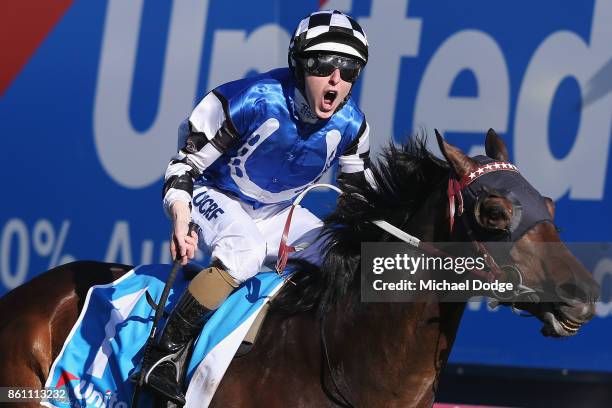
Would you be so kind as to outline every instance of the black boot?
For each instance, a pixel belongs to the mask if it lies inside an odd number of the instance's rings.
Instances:
[[[185,290],[169,316],[160,338],[152,347],[146,359],[143,363],[143,370],[145,370],[145,383],[151,390],[182,407],[185,403],[184,386],[184,377],[193,342],[204,326],[209,310],[198,302],[191,294],[189,290]]]

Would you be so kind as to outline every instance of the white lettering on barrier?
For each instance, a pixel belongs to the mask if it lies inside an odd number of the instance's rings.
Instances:
[[[99,70],[94,113],[94,135],[100,161],[106,172],[120,185],[131,188],[142,188],[158,181],[175,147],[174,133],[178,124],[194,105],[209,2],[193,0],[173,3],[158,113],[149,130],[137,133],[129,120],[129,105],[143,0],[128,2],[109,0]],[[612,0],[596,0],[588,45],[574,33],[563,31],[553,33],[536,50],[529,64],[520,90],[516,109],[514,155],[515,162],[536,187],[556,199],[568,192],[571,199],[602,200],[612,124],[612,93],[604,94],[584,104],[576,141],[567,156],[559,160],[550,153],[548,130],[550,108],[559,85],[568,76],[576,77],[583,93],[589,93],[594,75],[611,60],[612,50],[608,45],[612,37]],[[507,68],[502,51],[488,34],[474,30],[465,30],[450,36],[434,54],[419,86],[415,105],[414,124],[451,131],[483,132],[490,126],[502,133],[508,130],[509,100],[509,84]],[[363,76],[360,101],[377,136],[372,138],[372,155],[376,154],[392,134],[401,58],[418,56],[422,19],[407,17],[409,0],[391,2],[373,0],[370,17],[358,19],[368,33],[373,56]],[[215,30],[208,87],[242,76],[249,70],[263,70],[275,65],[283,66],[288,34],[277,24],[266,24],[247,36],[246,31]],[[448,91],[457,75],[466,68],[476,75],[479,93],[477,98],[448,97]],[[392,46],[385,46],[391,34],[401,40]],[[134,157],[145,156],[149,159],[134,165]],[[472,149],[471,154],[483,151],[480,145]],[[588,174],[589,182],[584,182],[583,174]],[[277,41],[279,47],[269,47]]]
[[[248,36],[244,30],[216,30],[213,39],[211,64],[208,81],[208,90],[225,83],[243,77],[251,70],[262,72],[287,65],[287,59],[286,48],[291,38],[284,28],[276,24],[267,24],[258,28]]]
[[[129,223],[125,221],[119,221],[115,223],[106,254],[104,258],[105,262],[113,262],[133,265],[132,259],[132,254],[130,240]]]
[[[148,130],[143,132],[135,131],[130,121],[129,110],[143,5],[143,0],[124,1],[120,0],[109,0],[108,5],[100,60],[94,111],[94,140],[102,167],[115,182],[127,188],[143,188],[159,180],[170,158],[176,151],[176,134],[178,125],[193,107],[196,94],[200,67],[200,59],[208,12],[208,0],[189,0],[173,2],[168,36],[157,116]]]
[[[569,191],[569,198],[587,200],[601,200],[603,197],[612,125],[612,93],[583,106],[577,135],[571,150],[564,158],[558,159],[553,156],[550,149],[548,129],[551,106],[560,83],[567,77],[574,77],[580,86],[583,99],[590,80],[601,67],[608,63],[612,55],[610,44],[612,40],[612,0],[596,0],[589,45],[572,32],[562,31],[551,34],[536,50],[529,64],[520,90],[517,107],[514,144],[516,164],[537,189],[557,200]],[[576,108],[580,106],[576,100]]]
[[[387,144],[389,139],[393,134],[393,123],[400,72],[401,57],[414,57],[418,55],[422,22],[420,18],[407,18],[408,0],[403,1],[372,1],[371,17],[358,19],[367,34],[371,49],[371,57],[363,74],[361,90],[360,106],[366,114],[371,127],[378,137],[370,137],[370,149],[373,158]],[[392,46],[388,43],[394,38]]]
[[[105,262],[120,263],[134,265],[134,260],[132,248],[132,240],[130,232],[130,224],[126,221],[117,221],[114,225],[104,259]],[[142,241],[141,250],[140,264],[151,264],[154,260],[153,252],[154,242],[146,239]],[[172,263],[169,247],[169,241],[164,240],[159,245],[159,263],[166,264]],[[194,256],[195,261],[205,264],[209,259],[210,254],[205,254],[199,249]]]
[[[323,2],[319,2],[324,9],[333,9],[344,12],[349,13],[352,7],[352,0],[328,0]]]
[[[465,30],[453,35],[444,42],[430,60],[420,85],[415,104],[414,124],[425,126],[434,126],[441,131],[476,132],[485,133],[491,126],[501,133],[507,132],[510,100],[508,69],[501,49],[494,39],[486,33],[474,30]],[[469,70],[475,75],[478,86],[478,95],[474,97],[464,97],[450,96],[450,90],[457,76],[464,70]],[[440,153],[435,138],[431,137],[428,140],[428,148],[435,153]],[[472,150],[469,155],[480,154],[484,151],[484,144]]]
[[[603,286],[605,278],[612,280],[612,259],[606,258],[602,258],[597,264],[593,272],[593,276],[595,280],[599,285]],[[612,299],[603,299],[608,301],[607,302],[601,301],[596,303],[596,316],[603,318],[612,315]]]
[[[0,239],[0,278],[4,286],[8,289],[12,289],[22,284],[25,280],[28,272],[30,252],[29,234],[25,224],[21,219],[13,218],[7,222],[3,228],[2,235]],[[14,274],[11,270],[11,245],[14,236],[17,241],[17,261]]]
[[[145,264],[149,264],[153,263],[153,256],[154,242],[151,240],[145,240],[142,242],[141,263]]]

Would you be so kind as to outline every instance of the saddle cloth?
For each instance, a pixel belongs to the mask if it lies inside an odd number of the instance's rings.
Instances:
[[[171,265],[141,265],[110,284],[93,286],[88,292],[80,316],[68,336],[60,353],[52,365],[45,387],[58,389],[57,397],[45,401],[41,404],[48,407],[66,408],[75,406],[105,408],[126,408],[130,406],[134,385],[128,380],[129,376],[139,368],[145,343],[152,327],[155,312],[145,299],[147,290],[155,300],[160,299]],[[188,389],[186,395],[188,407],[204,407],[208,406],[228,366],[258,313],[269,299],[282,287],[284,280],[274,272],[261,272],[237,289],[211,317],[196,342],[187,373]],[[189,282],[179,275],[170,293],[166,308],[169,312]],[[151,396],[142,392],[139,406],[152,406]]]

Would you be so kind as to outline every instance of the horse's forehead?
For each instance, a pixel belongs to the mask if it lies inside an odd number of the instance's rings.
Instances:
[[[479,178],[469,185],[464,194],[467,195],[466,200],[475,202],[484,189],[495,190],[507,193],[510,199],[520,204],[522,213],[520,223],[512,232],[511,240],[516,241],[526,232],[540,222],[548,221],[552,222],[552,217],[543,197],[519,172],[501,170],[486,174]],[[495,161],[485,156],[478,156],[474,158],[480,166]]]

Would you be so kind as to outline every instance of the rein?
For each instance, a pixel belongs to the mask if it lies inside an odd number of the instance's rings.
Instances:
[[[473,268],[466,271],[480,278],[485,279],[490,282],[506,275],[511,275],[516,284],[514,289],[509,296],[505,297],[496,292],[492,292],[493,297],[499,301],[506,302],[519,298],[525,294],[530,301],[538,302],[539,298],[535,290],[523,284],[522,272],[514,265],[505,265],[500,267],[484,244],[476,239],[472,230],[468,225],[466,220],[462,217],[463,223],[466,228],[470,239],[477,253],[481,255],[485,261],[488,270]],[[512,171],[518,173],[518,169],[513,164],[504,162],[494,162],[479,167],[458,181],[451,172],[448,183],[447,194],[449,204],[450,224],[450,231],[453,232],[455,215],[462,216],[464,211],[462,190],[468,186],[482,175],[497,171]],[[303,249],[288,245],[287,241],[294,209],[295,209],[309,192],[315,189],[330,189],[342,195],[342,190],[333,185],[321,183],[310,186],[303,191],[294,201],[287,216],[280,243],[275,270],[286,281],[293,283],[283,272],[287,263],[289,254]],[[432,245],[421,240],[384,220],[376,220],[371,222],[391,235],[406,243],[431,255],[447,258],[455,258],[455,256],[438,249]]]
[[[455,174],[451,173],[448,180],[447,195],[449,206],[449,227],[452,234],[455,224],[455,216],[460,216],[477,253],[482,256],[488,269],[471,268],[466,271],[491,282],[496,278],[511,274],[516,282],[515,288],[509,297],[505,298],[498,293],[491,291],[497,303],[492,303],[494,308],[500,302],[509,302],[515,312],[515,304],[521,296],[526,295],[528,300],[539,302],[539,297],[535,290],[523,284],[522,274],[516,265],[504,265],[500,267],[484,244],[476,238],[465,217],[461,217],[464,212],[463,190],[482,175],[497,171],[512,171],[518,173],[516,166],[510,163],[499,161],[480,166],[460,179],[455,178]],[[293,212],[307,194],[314,189],[330,189],[340,194],[344,193],[338,187],[328,184],[315,184],[307,188],[295,199],[287,216],[280,243],[275,271],[286,281],[292,282],[283,273],[286,266],[289,254],[303,249],[288,245],[288,236]],[[429,243],[424,242],[419,239],[384,220],[376,220],[371,222],[384,231],[415,248],[434,256],[455,258],[455,256],[438,249]],[[340,390],[333,373],[326,340],[325,329],[325,314],[321,320],[320,334],[322,345],[322,356],[326,362],[332,383],[341,400],[331,395],[326,393],[331,400],[338,405],[347,408],[353,407],[349,399]]]
[[[289,231],[294,209],[298,206],[305,196],[311,191],[315,189],[330,189],[342,195],[342,190],[335,185],[321,183],[312,185],[307,188],[297,196],[290,208],[283,231],[280,243],[275,270],[283,279],[288,280],[283,274],[283,272],[286,266],[289,254],[295,252],[297,252],[305,248],[297,248],[287,244]]]

